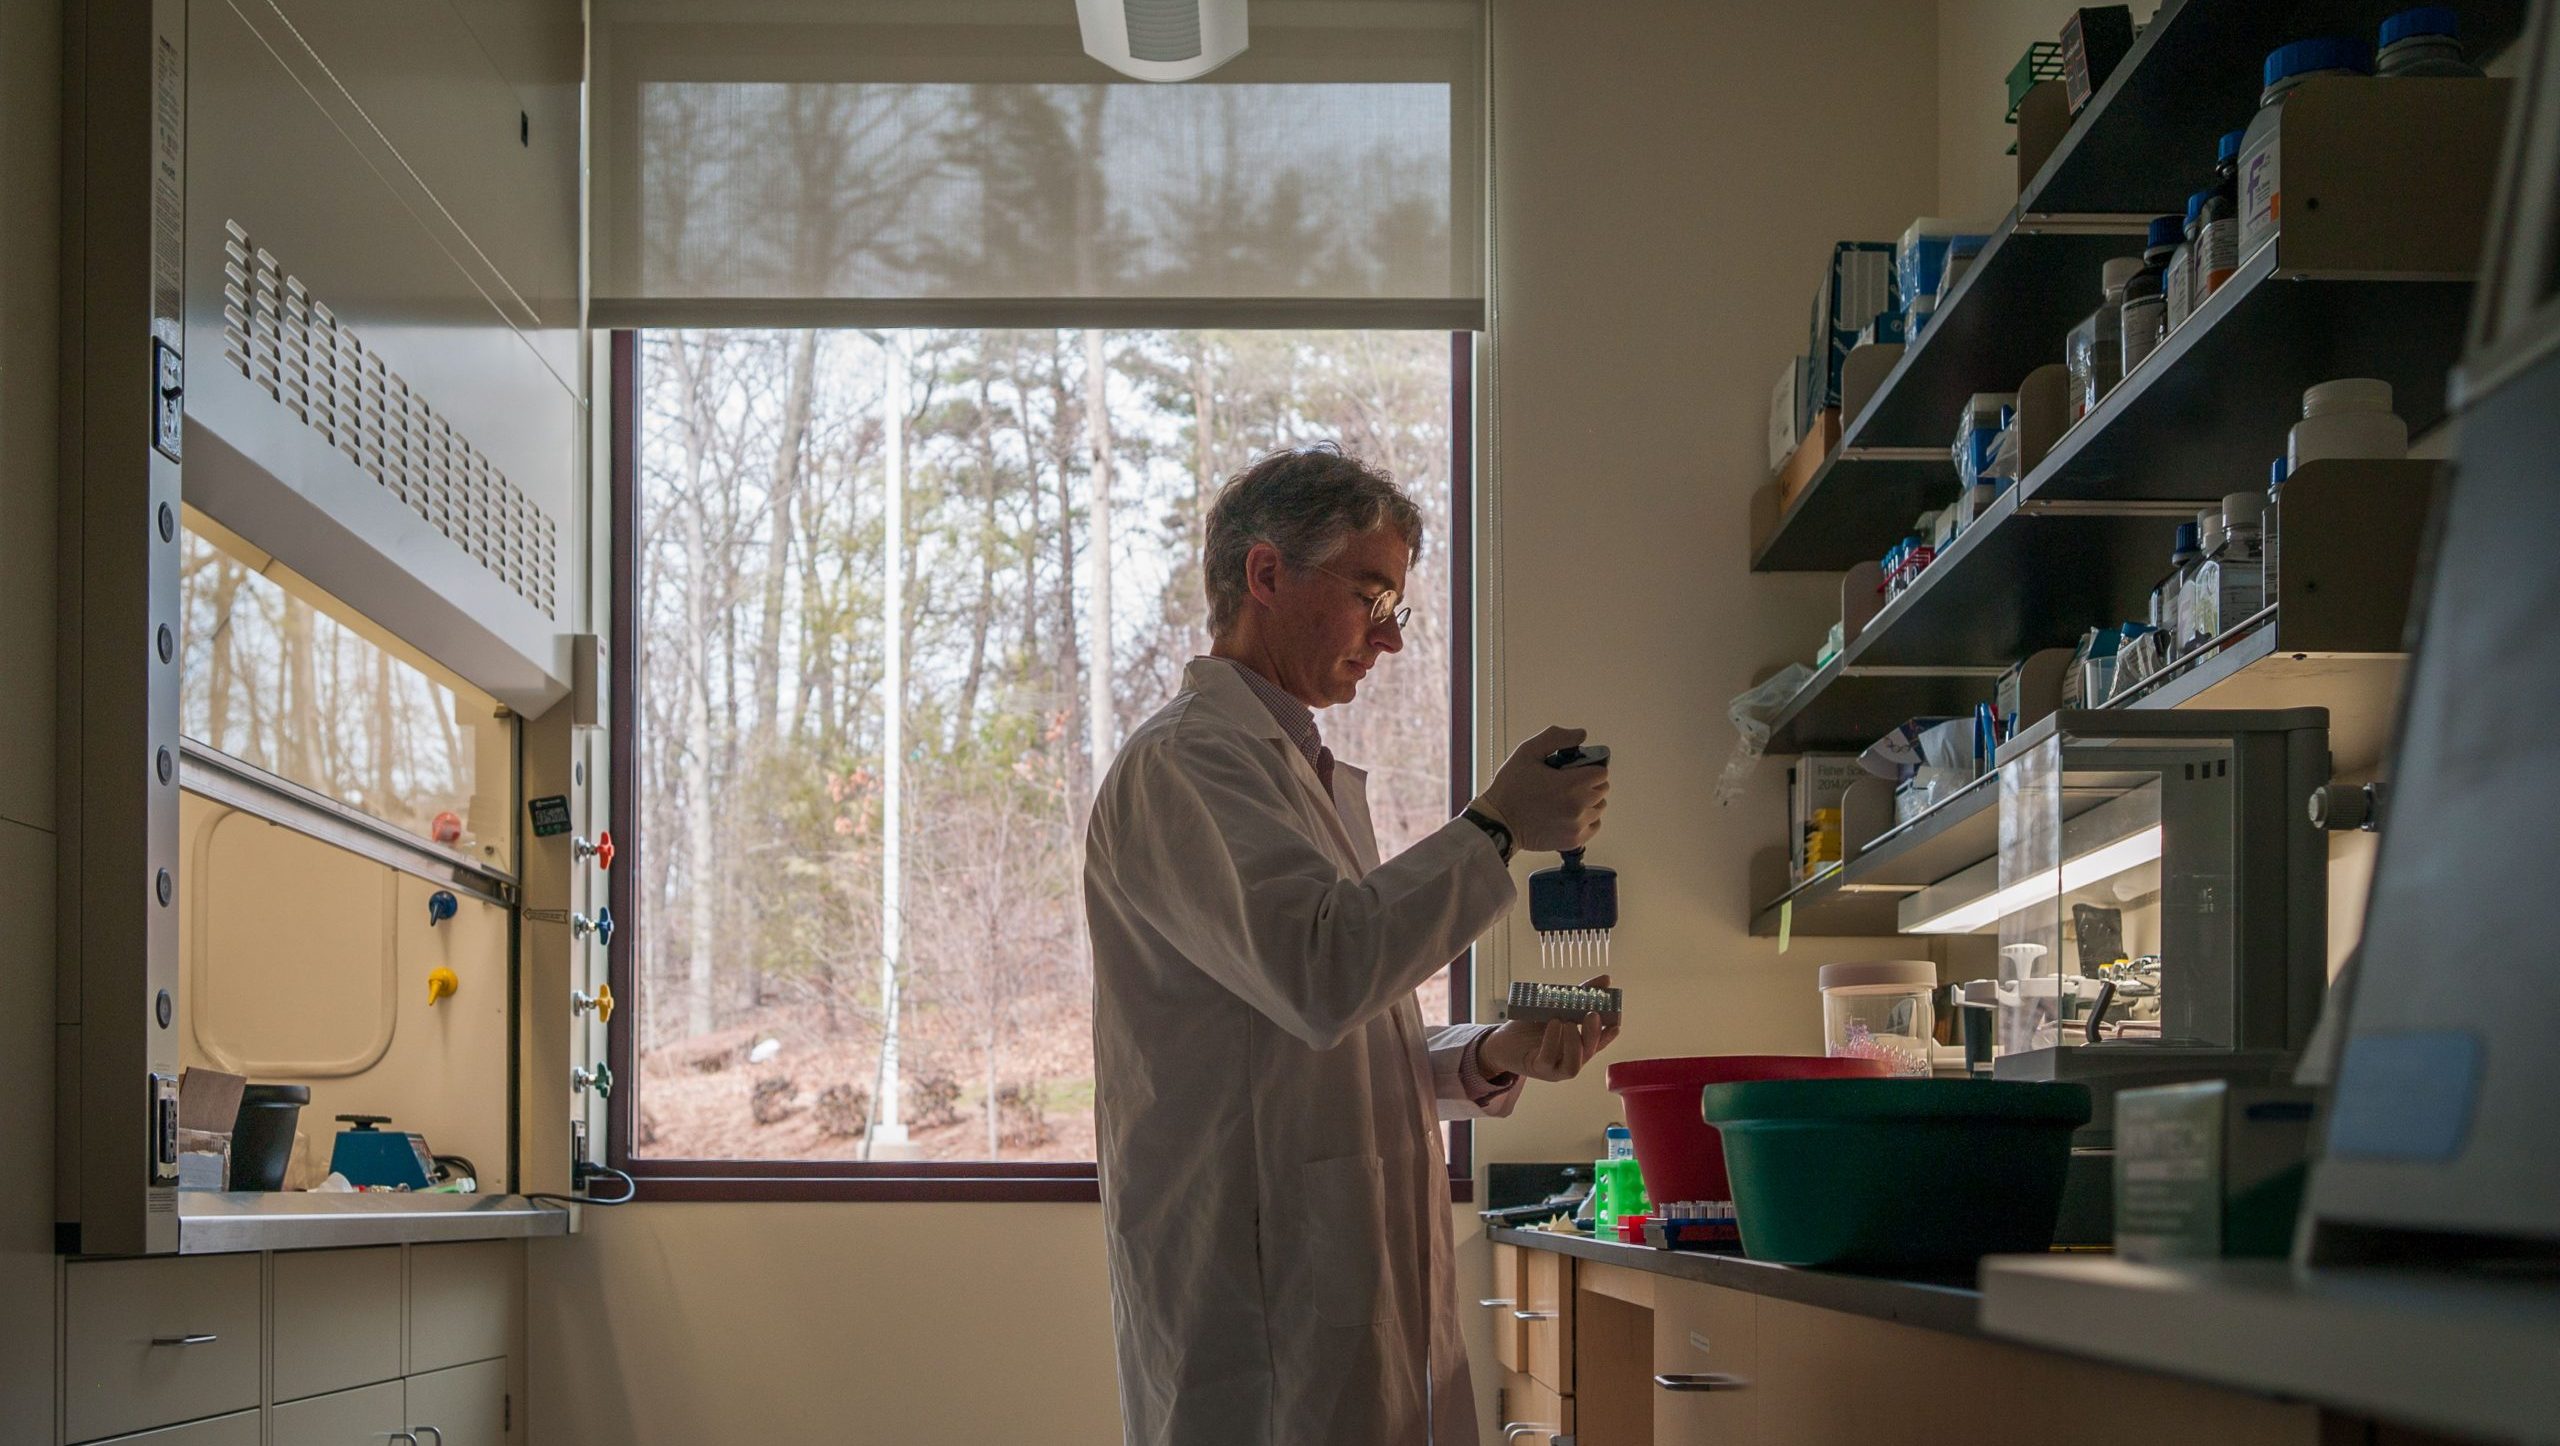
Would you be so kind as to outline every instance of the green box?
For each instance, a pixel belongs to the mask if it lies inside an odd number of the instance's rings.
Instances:
[[[2315,1097],[2311,1090],[2284,1086],[2239,1087],[2220,1080],[2126,1090],[2116,1096],[2115,1232],[2117,1253],[2133,1261],[2284,1256],[2290,1247],[2307,1175]]]

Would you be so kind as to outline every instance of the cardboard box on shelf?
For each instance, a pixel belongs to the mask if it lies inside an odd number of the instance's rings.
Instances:
[[[1777,475],[1777,504],[1781,513],[1794,502],[1832,450],[1838,445],[1841,434],[1841,414],[1837,408],[1826,408],[1816,413],[1813,424]]]
[[[1773,473],[1782,468],[1802,437],[1803,420],[1802,401],[1805,394],[1806,357],[1799,355],[1792,358],[1776,379],[1770,400],[1768,443],[1768,465]]]

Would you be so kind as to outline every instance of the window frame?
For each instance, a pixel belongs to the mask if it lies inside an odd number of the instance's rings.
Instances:
[[[607,1023],[607,1062],[620,1087],[607,1098],[606,1163],[633,1180],[633,1199],[649,1201],[1099,1202],[1098,1163],[1091,1161],[894,1161],[758,1159],[713,1160],[634,1156],[640,1077],[636,1055],[637,945],[639,933],[638,861],[647,844],[638,827],[637,668],[635,653],[639,543],[637,528],[638,330],[610,330],[608,363],[610,627],[609,654],[611,823],[619,857],[608,882],[608,902],[621,926],[611,937],[606,972],[620,1007]],[[1474,760],[1473,677],[1474,331],[1451,331],[1451,492],[1449,553],[1451,814],[1471,801]],[[1448,1158],[1452,1203],[1474,1201],[1472,1120],[1449,1123]],[[1471,946],[1449,966],[1452,1019],[1470,1020],[1474,1012],[1474,950]]]

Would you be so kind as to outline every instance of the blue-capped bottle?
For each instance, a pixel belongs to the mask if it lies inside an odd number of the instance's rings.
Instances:
[[[2165,269],[2183,231],[2180,217],[2162,216],[2150,221],[2143,258],[2143,267],[2126,284],[2119,331],[2123,362],[2122,375],[2129,379],[2138,365],[2156,348],[2166,333]]]
[[[2238,160],[2245,132],[2236,130],[2224,134],[2218,141],[2214,181],[2203,210],[2199,232],[2197,274],[2202,284],[2192,303],[2198,308],[2236,272],[2240,251],[2240,224],[2237,180]]]
[[[2241,208],[2240,255],[2247,256],[2279,233],[2281,221],[2281,105],[2286,96],[2307,81],[2324,76],[2372,75],[2373,53],[2367,42],[2355,37],[2329,37],[2295,42],[2270,52],[2263,66],[2263,87],[2259,111],[2248,126],[2241,146],[2238,179]]]
[[[2453,7],[2437,5],[2406,9],[2387,18],[2380,28],[2376,72],[2383,78],[2482,78],[2485,72],[2465,59],[2459,36],[2459,13]]]

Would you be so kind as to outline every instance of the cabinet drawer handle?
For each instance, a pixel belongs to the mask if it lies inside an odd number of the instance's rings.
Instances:
[[[1511,1313],[1517,1320],[1528,1321],[1553,1320],[1559,1318],[1559,1312],[1552,1310],[1523,1310],[1514,1308]]]
[[[1479,1300],[1478,1306],[1488,1308],[1506,1308],[1516,1306],[1516,1298],[1489,1298]]]
[[[412,1427],[413,1431],[426,1433],[434,1438],[435,1446],[444,1446],[444,1441],[440,1428],[430,1425],[419,1425]]]
[[[1691,1392],[1737,1390],[1746,1388],[1748,1384],[1745,1378],[1721,1373],[1671,1373],[1654,1375],[1655,1385],[1665,1390]]]
[[[410,1446],[420,1446],[417,1436],[411,1431],[404,1430],[385,1433],[384,1439],[391,1441],[405,1441]]]
[[[189,1346],[216,1342],[219,1336],[214,1333],[194,1333],[182,1335],[160,1336],[152,1338],[150,1344],[155,1347],[168,1346]]]
[[[1509,1423],[1504,1428],[1504,1439],[1506,1443],[1517,1440],[1521,1436],[1537,1432],[1548,1432],[1552,1435],[1558,1429],[1553,1425],[1538,1423]]]

